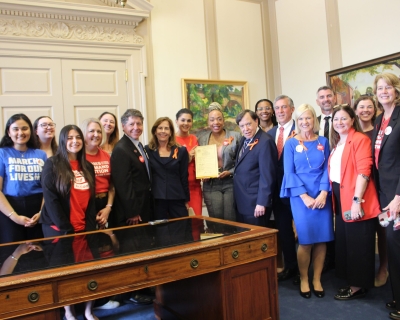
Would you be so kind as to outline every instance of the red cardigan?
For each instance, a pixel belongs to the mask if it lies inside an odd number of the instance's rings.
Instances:
[[[348,135],[341,160],[341,172],[340,195],[343,220],[345,211],[351,210],[352,203],[354,195],[357,176],[360,174],[370,177],[366,190],[363,196],[365,202],[361,204],[362,209],[364,210],[365,216],[357,221],[366,220],[377,217],[381,211],[375,186],[371,176],[372,162],[371,140],[364,134],[359,132],[356,132],[355,129],[351,128]],[[332,155],[335,151],[334,148],[329,158],[328,162],[329,174],[330,172],[330,162]],[[354,222],[353,219],[347,222]]]

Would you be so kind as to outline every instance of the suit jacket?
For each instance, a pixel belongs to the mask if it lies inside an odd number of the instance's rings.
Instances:
[[[222,154],[223,166],[222,171],[230,171],[233,175],[237,151],[238,150],[239,142],[241,138],[241,134],[238,132],[225,130],[225,135],[226,139],[233,138],[232,142],[228,145],[222,145]],[[208,145],[211,133],[212,132],[207,132],[198,138],[198,142],[200,146]]]
[[[254,215],[255,205],[261,205],[267,207],[272,206],[272,198],[276,183],[277,163],[277,149],[274,140],[270,135],[259,129],[252,142],[258,141],[251,150],[249,146],[240,157],[239,155],[246,138],[242,138],[239,145],[234,174],[234,196],[236,205],[236,209],[239,214],[246,215]]]
[[[352,203],[354,195],[356,180],[359,174],[363,174],[367,176],[371,176],[372,168],[371,141],[365,134],[356,131],[352,128],[349,132],[343,152],[341,160],[341,167],[340,198],[343,220],[345,211],[351,210]],[[370,179],[363,197],[365,202],[361,204],[362,209],[364,210],[365,216],[357,221],[370,219],[375,217],[381,212],[375,186],[371,178]],[[334,148],[328,161],[328,169],[330,173],[330,162],[332,155],[335,151]],[[348,222],[354,222],[353,220]]]
[[[395,195],[400,195],[400,115],[400,105],[397,105],[394,109],[389,122],[388,127],[393,128],[390,134],[384,134],[380,149],[377,169],[375,165],[375,142],[381,125],[383,114],[379,115],[375,121],[372,141],[373,169],[375,180],[378,190],[385,195],[387,203],[381,203],[382,207],[387,206],[389,202],[393,199]]]
[[[145,148],[149,156],[152,175],[152,191],[155,199],[174,200],[185,200],[187,203],[190,199],[188,180],[188,172],[189,158],[187,150],[185,147],[181,147],[173,146],[171,149],[171,153],[168,158],[160,157],[158,150],[151,150],[147,144]],[[177,153],[177,159],[172,157],[176,151]]]
[[[42,224],[58,226],[61,234],[71,234],[75,233],[72,225],[70,221],[70,192],[67,193],[67,196],[63,196],[59,194],[56,188],[56,183],[54,171],[54,157],[50,157],[45,163],[41,176],[41,182],[43,190],[44,204],[39,221]],[[96,230],[96,218],[97,212],[95,208],[95,199],[94,194],[90,198],[85,214],[85,231],[92,231]],[[89,169],[94,182],[95,180],[95,173],[93,165],[89,162],[88,163]]]
[[[113,220],[117,226],[122,226],[126,225],[126,220],[135,216],[140,215],[142,222],[147,222],[152,219],[153,208],[150,178],[149,178],[145,162],[140,161],[141,154],[132,141],[125,135],[124,135],[115,146],[111,156],[111,165],[112,171],[111,176],[115,189],[115,198],[113,208]]]
[[[275,190],[274,197],[279,198],[280,196],[280,192],[283,179],[284,175],[284,151],[283,149],[280,159],[278,159],[277,181],[277,185]],[[278,128],[278,124],[277,126],[275,126],[270,130],[268,132],[272,137],[275,143],[275,141],[276,133]],[[282,198],[282,201],[287,204],[290,205],[290,200],[287,198]],[[295,123],[293,120],[293,124],[290,131],[289,136],[295,129]],[[288,138],[287,136],[286,139]]]

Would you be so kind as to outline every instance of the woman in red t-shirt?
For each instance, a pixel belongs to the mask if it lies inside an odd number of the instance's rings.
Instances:
[[[48,159],[44,166],[41,180],[45,202],[40,220],[45,237],[49,237],[95,230],[96,229],[95,190],[95,175],[93,165],[87,161],[83,141],[83,134],[77,125],[67,125],[61,130],[59,140],[59,147],[55,156]],[[93,256],[84,236],[76,236],[72,244],[72,249],[74,254],[75,262],[80,262],[93,260]],[[99,319],[92,314],[92,307],[93,301],[88,301],[85,307],[85,318],[91,320]],[[76,319],[73,306],[65,306],[65,318],[68,320]]]

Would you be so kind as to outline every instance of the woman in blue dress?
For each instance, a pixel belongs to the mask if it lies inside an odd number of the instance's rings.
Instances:
[[[286,142],[284,148],[284,176],[280,196],[290,198],[294,221],[298,235],[299,245],[297,253],[300,275],[300,295],[305,298],[311,298],[311,293],[308,274],[312,251],[312,258],[314,274],[312,282],[314,294],[321,299],[325,294],[320,280],[326,253],[326,242],[333,240],[332,202],[328,194],[330,187],[327,168],[329,155],[329,144],[327,139],[316,134],[319,129],[319,124],[313,107],[307,104],[302,104],[295,110],[296,128],[297,134]]]

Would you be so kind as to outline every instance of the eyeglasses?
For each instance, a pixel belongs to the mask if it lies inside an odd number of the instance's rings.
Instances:
[[[43,123],[38,125],[42,128],[52,128],[56,127],[56,123]]]
[[[270,107],[257,107],[257,111],[269,111],[273,109]]]
[[[253,123],[246,123],[242,125],[239,125],[239,128],[242,129],[247,128],[251,128],[252,124]]]

